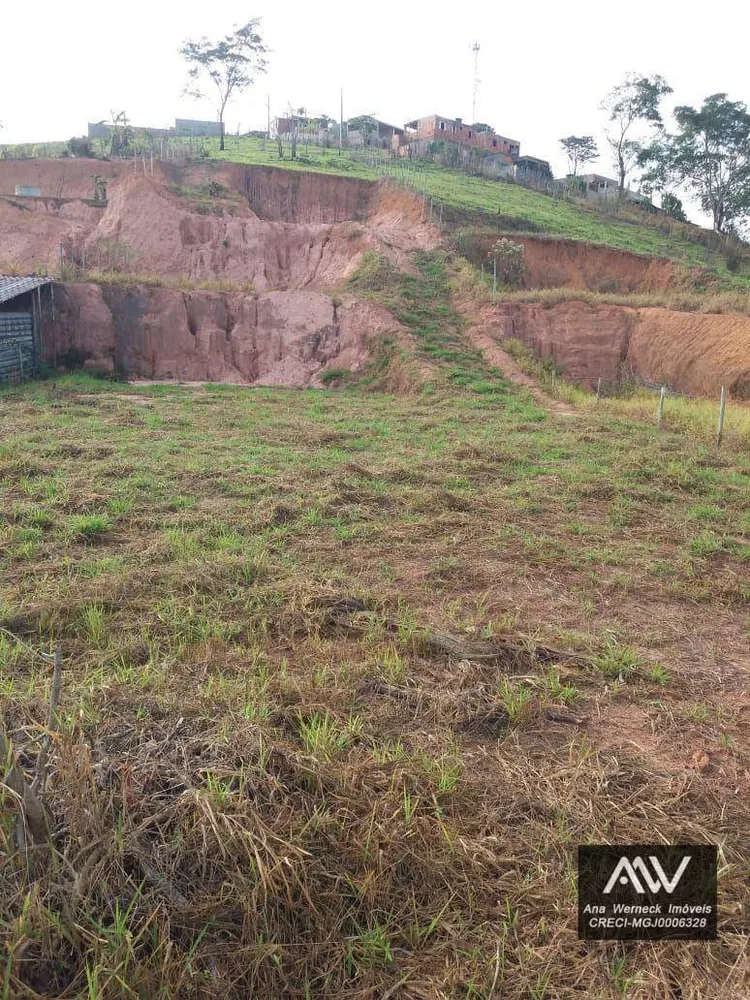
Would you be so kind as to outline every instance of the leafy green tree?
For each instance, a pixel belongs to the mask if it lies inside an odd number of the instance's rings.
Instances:
[[[249,87],[258,73],[265,72],[267,49],[259,32],[259,18],[254,18],[215,43],[204,37],[197,41],[185,41],[179,52],[189,65],[187,93],[201,100],[205,96],[197,85],[201,78],[207,78],[213,83],[216,91],[216,105],[221,132],[220,149],[225,149],[225,131],[224,116],[226,107],[233,96]]]
[[[371,145],[373,135],[378,133],[379,127],[377,120],[372,115],[362,115],[348,120],[347,127],[349,132],[355,131],[361,134],[365,145]]]
[[[672,193],[667,192],[662,195],[661,204],[662,210],[677,221],[686,222],[687,220],[681,199]]]
[[[599,156],[597,145],[593,136],[579,136],[572,135],[558,140],[568,159],[569,173],[573,178],[577,177],[578,167],[595,160]]]
[[[663,127],[659,105],[663,97],[673,91],[659,74],[651,77],[628,74],[622,83],[612,89],[600,106],[608,114],[609,126],[606,135],[618,172],[620,198],[624,195],[626,176],[636,162],[644,143],[638,133],[638,123],[646,123],[659,129]]]
[[[729,101],[725,92],[708,96],[699,109],[688,106],[678,106],[673,113],[679,130],[670,139],[667,152],[667,163],[681,181],[696,191],[703,209],[712,216],[713,230],[726,234],[750,216],[750,114],[745,103]]]
[[[91,140],[87,137],[72,137],[67,144],[67,152],[72,156],[90,158],[95,158],[95,152]]]

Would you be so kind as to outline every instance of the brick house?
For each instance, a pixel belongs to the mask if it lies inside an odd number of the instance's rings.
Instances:
[[[457,144],[465,148],[483,150],[491,154],[508,156],[514,160],[520,155],[520,142],[485,130],[477,131],[473,125],[466,124],[460,118],[452,119],[435,114],[406,123],[402,144],[407,145],[414,143],[421,145],[443,141]]]

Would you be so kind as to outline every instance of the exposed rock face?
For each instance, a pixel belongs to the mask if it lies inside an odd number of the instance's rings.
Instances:
[[[530,303],[509,303],[486,307],[481,313],[481,320],[496,339],[516,337],[541,356],[554,359],[570,378],[583,380],[589,386],[599,378],[614,381],[631,372],[690,394],[716,394],[723,384],[736,399],[750,399],[750,317],[741,315],[707,314],[674,311],[661,308],[634,308],[606,305],[594,305],[572,301],[549,306]]]
[[[341,301],[314,291],[274,292],[259,295],[235,293],[186,292],[143,286],[122,287],[80,283],[56,287],[57,324],[55,341],[47,344],[48,361],[64,362],[68,357],[88,366],[118,371],[130,377],[239,382],[269,385],[303,386],[320,384],[320,374],[328,367],[356,370],[367,360],[369,337],[398,331],[398,325],[386,309],[347,296]]]

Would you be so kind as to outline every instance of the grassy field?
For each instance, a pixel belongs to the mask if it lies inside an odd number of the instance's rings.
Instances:
[[[721,255],[696,242],[697,227],[687,227],[661,216],[649,216],[633,208],[621,213],[605,213],[591,206],[539,193],[516,184],[504,183],[451,170],[426,162],[390,161],[385,157],[387,176],[411,185],[470,221],[475,214],[503,228],[525,230],[614,247],[636,253],[671,258],[685,265],[715,269],[722,282],[729,287],[747,287],[750,283],[750,260],[746,260],[738,273],[730,273]],[[307,149],[300,143],[297,160],[292,161],[286,145],[284,160],[279,159],[275,143],[257,139],[230,139],[223,154],[218,149],[218,140],[204,140],[205,155],[213,159],[278,167],[285,169],[330,173],[373,179],[383,176],[383,170],[369,164],[367,153],[355,154],[314,146]]]
[[[32,653],[59,644],[63,659],[59,725],[50,751],[46,796],[54,852],[26,859],[14,849],[18,799],[0,785],[0,994],[4,997],[692,997],[744,997],[750,989],[746,940],[748,829],[748,704],[741,694],[748,649],[748,460],[619,414],[584,411],[572,418],[546,412],[526,394],[489,371],[462,386],[437,378],[431,392],[409,397],[362,391],[284,391],[221,386],[135,387],[71,377],[4,390],[0,398],[0,694],[3,718],[21,765],[31,770],[45,731],[52,668]],[[689,841],[721,845],[719,942],[585,943],[575,931],[575,848],[578,843]],[[440,372],[451,373],[457,359],[429,338],[431,316],[421,313],[422,347]]]

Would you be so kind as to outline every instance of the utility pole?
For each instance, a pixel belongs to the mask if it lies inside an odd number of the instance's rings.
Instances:
[[[267,137],[270,141],[271,118],[270,103],[270,93],[267,96]]]
[[[340,122],[339,145],[339,155],[343,154],[342,153],[343,139],[343,86],[340,91]]]
[[[478,59],[480,48],[479,42],[475,42],[472,46],[472,51],[474,55],[473,97],[472,104],[472,117],[471,121],[472,125],[476,123],[476,110],[477,94],[479,82],[478,73]]]

